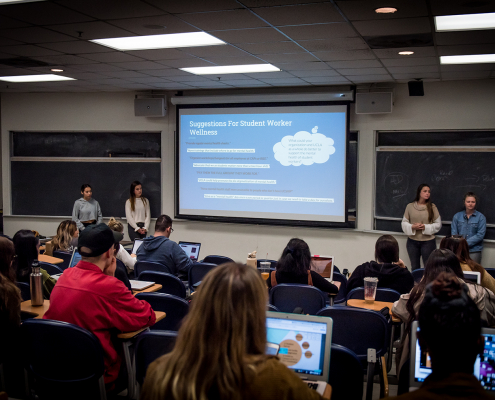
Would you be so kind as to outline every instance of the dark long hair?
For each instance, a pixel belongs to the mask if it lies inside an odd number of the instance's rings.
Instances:
[[[134,181],[131,183],[130,190],[130,197],[129,199],[131,207],[131,211],[134,212],[135,210],[135,200],[136,198],[135,193],[134,191],[137,186],[142,185],[139,181]],[[141,196],[142,202],[143,200],[143,205],[145,205],[145,207],[147,203],[147,199],[143,196]]]
[[[391,235],[382,235],[377,241],[375,245],[375,261],[383,263],[393,263],[399,261],[399,246],[397,240]]]
[[[429,223],[433,223],[434,219],[434,214],[432,205],[431,200],[430,202],[431,197],[426,201],[426,205],[428,213],[428,217]],[[419,202],[420,196],[420,194],[423,188],[426,187],[430,188],[431,187],[427,184],[422,184],[418,186],[415,199],[414,200],[415,202]]]
[[[307,275],[308,271],[311,267],[311,255],[309,247],[305,241],[297,238],[292,238],[283,251],[281,256],[277,264],[277,270],[283,272],[295,275]]]
[[[466,264],[474,271],[480,272],[482,280],[486,272],[484,268],[479,264],[470,258],[469,252],[469,248],[467,242],[465,238],[459,235],[454,235],[452,236],[447,236],[442,239],[440,245],[440,249],[447,249],[451,251],[456,255],[460,262]]]
[[[83,184],[81,187],[81,192],[84,192],[85,189],[89,187],[91,189],[92,189],[91,185],[87,184]]]
[[[0,313],[3,315],[8,315],[9,322],[14,326],[18,326],[20,323],[20,304],[22,300],[20,292],[16,284],[16,279],[14,270],[12,267],[12,262],[15,256],[15,250],[12,241],[4,237],[0,237]],[[2,325],[2,331],[8,328]],[[5,337],[1,334],[4,332],[0,332],[0,337]]]
[[[32,262],[38,259],[38,251],[37,246],[39,242],[39,238],[35,237],[32,231],[28,230],[20,230],[13,236],[13,241],[15,248],[15,253],[16,255],[14,265],[16,272],[17,280],[20,282],[28,282],[31,270]]]

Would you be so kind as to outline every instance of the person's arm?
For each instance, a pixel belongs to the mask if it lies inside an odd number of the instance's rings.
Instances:
[[[467,243],[470,248],[479,243],[482,242],[485,236],[486,232],[486,218],[482,215],[480,213],[480,218],[476,234],[467,239]],[[468,224],[469,226],[469,221]]]
[[[174,247],[173,248],[173,259],[178,271],[181,272],[187,276],[190,268],[191,268],[192,264],[193,264],[191,260],[180,246],[175,243]]]
[[[131,201],[127,200],[125,206],[125,211],[127,223],[136,231],[137,231],[140,229],[137,225],[133,216],[132,213],[130,202]]]
[[[74,204],[72,216],[72,220],[75,222],[76,222],[77,227],[80,231],[84,230],[84,226],[80,220],[79,219],[79,211],[78,202],[77,200]]]
[[[456,218],[457,214],[453,217],[451,225],[451,235],[458,235],[457,216]]]
[[[150,206],[149,199],[147,199],[145,208],[146,210],[146,215],[144,225],[145,223],[144,229],[145,229],[147,233],[149,230],[151,216],[150,215]]]
[[[358,266],[353,272],[349,278],[347,282],[347,292],[349,292],[353,289],[359,287],[363,287],[364,285],[364,273],[362,273],[364,268],[363,266]]]
[[[322,291],[328,293],[334,294],[338,293],[339,289],[336,285],[333,284],[328,281],[315,271],[311,271],[311,276],[313,281],[313,285]]]
[[[425,235],[433,235],[438,232],[441,228],[442,224],[440,215],[435,205],[432,205],[434,213],[434,219],[433,223],[429,224],[424,224],[424,228],[422,232]]]
[[[126,251],[122,245],[120,245],[116,258],[123,262],[126,267],[130,270],[134,270],[134,264],[136,263],[137,259],[136,257],[131,257],[130,254]]]
[[[43,294],[45,299],[49,300],[50,298],[51,293],[57,282],[57,281],[50,276],[47,271],[41,268],[40,267],[41,274],[42,272],[43,290]]]
[[[97,224],[103,223],[102,222],[102,214],[100,206],[98,202],[96,200],[96,208],[97,220]]]
[[[407,206],[401,223],[402,229],[405,234],[409,236],[413,236],[415,234],[415,230],[413,230],[412,225],[410,222],[410,218],[408,208]]]

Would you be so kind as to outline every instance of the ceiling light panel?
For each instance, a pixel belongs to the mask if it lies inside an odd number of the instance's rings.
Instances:
[[[0,77],[0,81],[13,82],[47,82],[60,81],[75,80],[75,79],[63,76],[52,74],[43,74],[39,75],[30,75],[8,76]]]
[[[199,75],[223,74],[240,73],[248,73],[271,72],[276,72],[280,71],[280,69],[270,64],[251,64],[247,65],[241,65],[219,66],[204,67],[186,68],[179,68],[183,71]]]
[[[468,64],[491,63],[495,63],[495,54],[482,54],[478,55],[466,55],[444,56],[440,56],[440,64]]]
[[[25,3],[31,2],[46,1],[44,0],[0,0],[0,5],[12,4]]]
[[[436,30],[437,32],[454,31],[477,30],[495,29],[495,13],[482,13],[480,14],[450,15],[451,16],[438,16],[434,17]]]
[[[143,50],[169,48],[193,47],[204,46],[225,45],[225,42],[211,35],[204,32],[193,32],[189,33],[183,33],[156,35],[112,38],[91,40],[92,42],[122,51],[133,50]]]

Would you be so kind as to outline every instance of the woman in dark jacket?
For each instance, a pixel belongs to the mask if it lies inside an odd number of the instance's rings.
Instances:
[[[364,277],[374,277],[378,278],[378,288],[389,288],[397,291],[402,294],[409,293],[414,285],[414,281],[413,277],[399,257],[399,247],[395,238],[390,235],[383,235],[377,241],[375,247],[375,261],[367,262],[357,267],[347,282],[347,292],[358,287],[364,287]]]

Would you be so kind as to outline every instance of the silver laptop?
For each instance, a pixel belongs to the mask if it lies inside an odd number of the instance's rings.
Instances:
[[[481,284],[481,276],[480,272],[476,271],[463,271],[464,277],[464,281],[472,283]]]
[[[72,252],[72,255],[69,263],[67,268],[71,268],[75,266],[82,258],[76,247]],[[58,280],[62,274],[55,274],[55,275],[50,276],[56,280]]]
[[[136,239],[134,242],[133,248],[132,250],[132,254],[137,254],[137,251],[141,245],[142,245],[143,241],[142,239]]]
[[[143,290],[148,288],[154,285],[156,283],[154,282],[149,281],[129,280],[131,287],[132,290]]]
[[[266,326],[267,330],[267,354],[278,355],[281,362],[291,369],[312,388],[322,395],[327,385],[329,375],[332,328],[333,322],[331,318],[297,314],[274,312],[267,312]]]
[[[334,258],[333,256],[313,255],[311,258],[311,269],[319,273],[323,277],[329,281],[333,282]]]
[[[201,243],[179,241],[178,245],[182,248],[188,257],[189,258],[194,262],[198,262],[199,260],[199,254],[201,246]]]
[[[482,355],[478,355],[474,364],[473,373],[478,379],[483,387],[488,391],[495,395],[495,329],[486,328],[482,328],[482,334],[484,341],[484,350]],[[410,384],[409,391],[417,390],[432,371],[431,366],[431,361],[429,355],[426,351],[422,351],[417,338],[417,333],[419,330],[418,321],[414,321],[411,330],[411,345]]]

